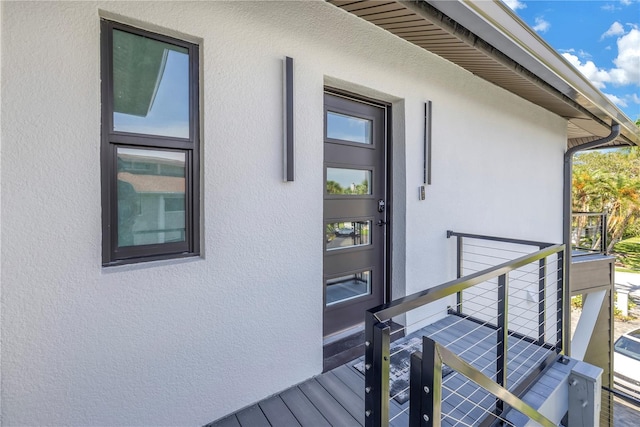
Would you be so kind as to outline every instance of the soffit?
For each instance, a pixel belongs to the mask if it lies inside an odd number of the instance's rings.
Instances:
[[[569,120],[567,130],[568,138],[579,145],[584,138],[607,136],[610,130],[608,124],[594,116],[585,108],[561,93],[539,77],[524,68],[498,50],[446,16],[423,14],[424,4],[418,5],[414,2],[404,2],[373,0],[327,0],[331,3],[415,45],[450,61],[474,74],[527,100]],[[609,145],[626,145],[631,142],[622,135]]]

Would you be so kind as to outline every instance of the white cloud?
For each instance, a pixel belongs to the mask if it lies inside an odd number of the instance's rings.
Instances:
[[[518,0],[503,0],[503,1],[507,6],[513,10],[522,9],[526,8],[526,4]]]
[[[602,34],[600,40],[601,40],[607,37],[621,35],[625,33],[624,28],[622,24],[616,21],[610,27],[606,32]]]
[[[601,6],[602,11],[603,10],[612,12],[618,9],[615,5],[611,4],[608,4]]]
[[[631,101],[632,102],[636,104],[640,104],[640,96],[636,93],[634,93],[629,96],[629,97]]]
[[[537,32],[545,33],[550,28],[551,24],[542,17],[536,17],[535,20],[535,26],[533,26],[533,29]]]
[[[585,51],[581,49],[578,51],[578,55],[583,58],[590,58],[593,56],[588,52]]]
[[[620,107],[624,108],[628,107],[628,106],[627,102],[623,99],[615,95],[611,94],[604,93],[604,95],[608,97],[614,104]]]
[[[564,53],[563,56],[566,59],[584,75],[597,89],[603,89],[607,83],[611,81],[611,76],[606,70],[600,69],[596,66],[594,62],[589,60],[584,63],[582,63],[578,57],[570,53]]]
[[[596,88],[600,89],[604,89],[608,83],[617,86],[635,85],[640,87],[640,29],[634,28],[628,33],[617,39],[618,56],[613,60],[616,67],[608,69],[598,68],[594,62],[590,60],[583,62],[577,55],[573,54],[576,51],[572,49],[562,54],[568,61],[587,77]],[[621,103],[625,101],[618,97]]]
[[[621,4],[627,6],[632,4],[633,2],[633,0],[620,0]]]
[[[618,55],[613,61],[619,71],[616,70],[616,77],[613,83],[619,85],[632,84],[640,86],[640,30],[634,27],[629,33],[617,39]]]

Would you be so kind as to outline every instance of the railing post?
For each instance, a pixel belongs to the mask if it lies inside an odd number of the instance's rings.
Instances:
[[[507,365],[508,335],[508,274],[504,274],[498,277],[498,308],[497,331],[496,366],[496,383],[507,389]],[[499,398],[496,402],[496,408],[499,414],[505,409],[502,401]]]
[[[539,324],[538,331],[538,344],[542,346],[545,344],[546,325],[546,271],[547,259],[546,257],[539,260],[539,271],[538,314],[538,320]]]
[[[409,427],[421,427],[423,418],[423,410],[422,406],[423,396],[422,397],[423,389],[422,356],[422,352],[415,352],[411,354],[410,363],[410,393],[409,416]]]
[[[462,263],[463,243],[462,236],[457,236],[457,253],[456,258],[457,262],[456,266],[457,270],[457,278],[461,278],[463,274],[462,269]],[[462,314],[462,291],[458,291],[456,295],[457,301],[456,309],[457,313]]]
[[[602,226],[601,235],[601,243],[602,241],[601,249],[601,253],[605,255],[607,255],[607,232],[608,224],[607,213],[603,211],[601,219],[601,228]]]
[[[570,328],[567,322],[565,324],[565,308],[569,308],[567,312],[570,313],[570,292],[567,288],[565,291],[565,262],[571,262],[571,253],[567,254],[567,246],[563,250],[557,253],[557,267],[558,265],[557,280],[557,337],[556,348],[558,348],[562,354],[569,356],[567,346],[570,341]]]
[[[442,361],[436,351],[436,346],[435,342],[427,337],[423,337],[423,353],[416,352],[411,355],[410,388],[410,402],[409,427],[439,427],[441,424],[442,372]]]
[[[376,318],[373,313],[367,311],[365,319],[365,427],[384,427],[389,425],[389,382],[390,360],[390,327]]]

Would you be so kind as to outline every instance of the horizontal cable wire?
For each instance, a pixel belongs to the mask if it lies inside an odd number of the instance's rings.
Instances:
[[[410,407],[408,405],[408,407],[402,410],[397,414],[391,418],[389,420],[390,423],[400,416],[401,415],[409,411]]]
[[[467,261],[468,262],[475,262],[475,257],[480,258],[485,261],[494,260],[498,260],[502,262],[511,261],[517,258],[512,257],[507,257],[480,253],[466,252],[462,252],[462,258],[463,262]]]
[[[545,268],[548,269],[549,263],[547,263],[544,267],[538,266],[537,268],[530,271],[526,272],[522,275],[517,277],[510,277],[510,280],[517,280],[528,275],[532,275],[540,271]],[[495,266],[494,264],[490,264],[484,263],[480,261],[471,260],[467,260],[463,258],[463,262],[465,262],[490,266]],[[469,270],[473,273],[479,272],[483,270],[470,268],[464,264],[463,270]],[[551,274],[556,273],[562,270],[562,266],[558,266],[555,271],[551,271],[551,273],[547,273],[545,277],[549,277]],[[530,265],[534,265],[537,261],[531,263],[517,269],[512,272],[519,272],[522,268]]]
[[[423,318],[422,318],[411,323],[399,329],[395,332],[406,330],[410,327],[415,325],[424,323],[426,320],[437,317],[441,318],[443,314],[439,313],[435,313],[431,315]],[[443,328],[435,333],[434,336],[438,334],[451,328],[464,320],[462,317],[461,319]],[[479,313],[482,311],[480,309],[475,311],[470,313],[470,314]],[[487,326],[490,322],[486,322],[479,326]],[[468,315],[465,316],[469,317],[469,314]],[[397,352],[393,354],[397,354]]]
[[[536,252],[535,250],[533,251],[520,251],[509,249],[492,247],[490,246],[479,245],[479,244],[464,243],[465,248],[466,247],[470,247],[486,249],[494,250],[519,254],[523,254],[524,255]],[[535,246],[530,246],[533,247]]]
[[[488,415],[495,417],[498,420],[506,424],[506,425],[513,426],[511,422],[495,414],[486,408],[481,406],[475,402],[472,401],[467,397],[447,387],[446,390],[453,394],[458,396],[463,399],[463,401],[467,402],[473,406],[473,407],[478,408]],[[450,418],[460,424],[467,426],[473,426],[473,424],[468,424],[463,421],[443,412],[443,418]],[[466,411],[468,412],[464,415],[469,415],[470,411]],[[495,398],[490,392],[489,396],[493,397]]]
[[[539,316],[538,310],[528,309],[522,306],[524,302],[538,304],[544,304],[546,308],[550,303],[559,302],[558,298],[554,301],[548,297],[541,300],[531,301],[525,297],[521,297],[514,295],[520,292],[534,292],[539,296],[540,289],[526,289],[527,285],[539,285],[541,279],[539,276],[541,270],[546,269],[543,279],[547,279],[555,275],[562,270],[562,266],[554,270],[549,270],[549,262],[543,266],[537,265],[537,271],[533,269],[529,271],[521,271],[522,268],[513,271],[519,274],[517,277],[509,277],[509,283],[518,281],[518,287],[510,287],[509,298],[510,300],[509,309],[518,308],[524,312],[513,319],[509,319],[509,323],[516,325],[520,331],[530,331],[535,332],[534,337],[528,337],[532,339],[537,339],[539,327],[546,323],[551,323],[550,327],[544,332],[548,334],[553,327],[553,322],[538,322],[538,329],[534,328],[528,328],[524,325],[518,324],[518,319],[525,319],[527,324],[531,323],[530,319],[526,319],[526,314]],[[490,316],[489,320],[482,321],[475,327],[445,345],[447,348],[451,349],[462,340],[472,334],[486,327],[494,328],[497,321],[497,316]],[[493,340],[495,334],[491,332],[487,334],[483,334],[474,347],[488,339],[492,340],[492,344],[489,348],[478,355],[477,353],[471,355],[472,359],[471,364],[476,363],[488,354],[490,354],[492,359],[495,355],[496,344]],[[432,336],[434,339],[439,334],[455,327],[462,322],[469,319],[474,314],[479,314],[486,316],[486,310],[492,308],[483,306],[478,309],[469,312],[465,312],[465,316],[436,332]],[[511,379],[512,376],[516,374],[518,368],[526,365],[532,358],[538,362],[545,357],[548,352],[539,353],[536,351],[532,351],[527,358],[514,369],[510,369],[506,379]],[[458,392],[463,387],[470,382],[466,381],[454,390],[447,386],[448,390],[463,398],[463,401],[468,401],[474,406],[479,408],[498,419],[511,425],[508,421],[496,416],[491,412],[486,410]],[[497,292],[497,278],[494,278],[467,290]],[[501,301],[483,294],[475,294],[473,297],[475,305],[482,304],[478,299],[482,301],[489,300],[497,306]],[[403,327],[399,330],[406,330],[410,327],[419,324],[424,324],[427,320],[432,318],[441,317],[442,313],[435,313],[435,314],[422,318]],[[509,332],[509,336],[517,341],[511,343],[507,342],[507,357],[509,357],[509,349],[513,350],[513,346],[525,341],[525,337],[516,338],[513,332]],[[545,292],[552,295],[557,292],[557,280],[551,283],[547,280]],[[522,348],[514,357],[518,357],[535,347],[540,350],[543,347],[530,343]],[[471,253],[467,251],[466,254],[503,260],[509,260],[512,258],[505,258],[493,255]],[[490,370],[492,374],[496,367],[494,358],[487,366],[478,369],[482,372]],[[531,253],[484,247],[492,250],[523,254]],[[481,265],[494,266],[493,264],[489,264],[478,261],[465,259],[466,262]],[[556,314],[561,311],[552,312],[545,309],[545,321],[551,316]],[[465,347],[459,355],[463,355],[470,354],[471,348]],[[402,414],[408,411],[408,407],[390,419],[392,421]],[[519,374],[519,380],[533,369],[528,367],[523,374]],[[448,380],[454,377],[448,377],[443,380],[443,389],[448,384]],[[533,281],[524,280],[528,276],[532,276],[536,274],[536,279]],[[395,395],[390,400],[407,391],[409,386]],[[397,354],[410,347],[407,345],[391,355]],[[491,393],[480,400],[481,403],[488,398],[492,398]],[[474,395],[482,388],[477,388],[470,396]],[[460,311],[460,304],[456,304],[456,308]],[[560,332],[556,324],[556,335]],[[534,262],[522,267],[533,266]],[[483,247],[479,245],[467,245],[470,246]],[[472,293],[470,292],[463,292],[463,295]],[[472,270],[471,269],[465,266],[465,270]],[[513,355],[508,359],[514,359]],[[557,262],[557,259],[550,262]],[[473,270],[475,273],[480,270]],[[458,409],[458,405],[453,409]],[[468,425],[460,421],[463,425]]]
[[[489,398],[491,399],[489,404],[486,406],[492,406],[495,401],[496,397],[492,394],[488,392],[483,388],[479,386],[471,381],[467,379],[460,386],[454,390],[447,386],[443,385],[443,390],[448,390],[452,394],[456,396],[464,396],[458,391],[462,388],[468,385],[473,385],[474,391],[471,393],[465,393],[464,397],[461,402],[454,406],[447,412],[450,413],[456,410],[465,413],[461,409],[462,405],[468,402],[473,402],[471,403],[485,411],[488,409],[481,405]],[[477,402],[470,399],[478,393],[481,398]]]

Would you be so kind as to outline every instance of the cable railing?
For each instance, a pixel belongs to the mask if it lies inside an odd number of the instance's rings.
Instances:
[[[571,237],[572,247],[572,256],[582,256],[596,254],[606,254],[607,250],[607,217],[606,213],[579,212],[573,212],[572,217]]]
[[[417,352],[412,355],[411,366],[411,389],[412,399],[410,409],[410,426],[431,425],[439,425],[443,420],[448,424],[468,426],[475,425],[474,421],[484,419],[483,425],[491,425],[498,420],[502,425],[513,426],[517,425],[511,420],[512,414],[507,415],[505,411],[505,405],[545,427],[551,427],[557,425],[505,388],[483,374],[450,350],[428,337],[423,337],[423,353]],[[487,398],[497,397],[497,401],[503,408],[499,411],[491,411],[465,393],[459,391],[462,387],[454,390],[443,381],[441,375],[442,369],[445,359],[447,365],[476,385],[478,389],[486,392]],[[458,411],[461,415],[454,412],[442,410],[442,391],[447,391],[450,396],[455,396],[458,400],[471,406],[476,413]]]
[[[637,425],[640,414],[640,400],[621,391],[602,386],[601,395],[601,404],[600,421],[599,425],[603,427],[624,426],[628,426]]]
[[[446,235],[457,239],[457,279],[369,310],[366,315],[364,372],[365,376],[365,426],[405,425],[408,419],[409,425],[488,425],[516,411],[543,425],[549,425],[547,420],[519,399],[539,377],[563,352],[563,273],[564,245],[450,232]],[[391,377],[398,376],[394,360],[398,354],[412,352],[411,361],[426,366],[419,374],[419,384],[430,383],[428,394],[424,385],[417,386],[413,363],[410,378],[400,390]],[[402,325],[405,345],[390,341],[391,323]],[[408,395],[408,403],[397,404],[398,395]],[[420,345],[430,344],[426,350],[415,344],[416,337],[420,337]],[[428,362],[415,358],[428,357]],[[502,423],[510,425],[505,418]]]

